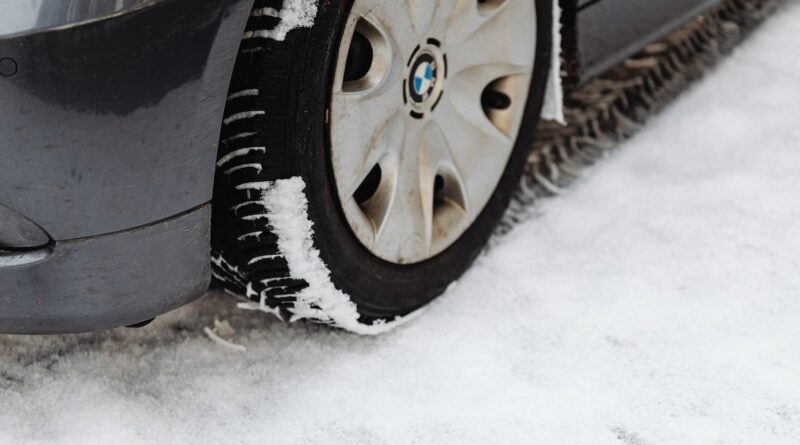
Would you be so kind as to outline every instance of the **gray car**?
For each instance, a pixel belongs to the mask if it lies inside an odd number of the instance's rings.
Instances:
[[[469,267],[486,243],[518,183],[544,102],[562,75],[578,86],[718,2],[703,0],[385,0],[0,0],[0,333],[57,333],[95,330],[142,323],[201,296],[211,284],[249,301],[249,308],[271,312],[286,320],[309,319],[361,333],[377,333],[405,320],[445,290]]]

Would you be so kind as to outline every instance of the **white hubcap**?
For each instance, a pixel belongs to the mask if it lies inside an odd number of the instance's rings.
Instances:
[[[536,14],[534,0],[355,0],[341,43],[334,80],[330,115],[331,159],[337,190],[347,221],[360,242],[375,255],[391,263],[408,264],[430,259],[454,243],[474,222],[493,194],[512,153],[528,96],[536,47]]]

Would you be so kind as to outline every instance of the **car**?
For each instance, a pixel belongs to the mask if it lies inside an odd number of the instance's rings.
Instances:
[[[217,0],[0,1],[0,333],[43,334],[90,331],[142,323],[200,297],[211,285],[250,301],[241,307],[269,312],[288,320],[308,319],[364,334],[380,333],[409,319],[464,274],[485,246],[517,186],[540,118],[559,119],[562,78],[579,86],[718,2],[713,0]]]

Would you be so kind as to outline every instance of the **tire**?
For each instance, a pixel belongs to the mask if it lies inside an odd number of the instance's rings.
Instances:
[[[522,123],[504,172],[493,194],[468,228],[447,248],[430,258],[408,264],[398,264],[376,256],[357,238],[343,213],[331,165],[329,124],[332,80],[339,44],[353,1],[320,1],[314,26],[290,31],[283,42],[265,38],[244,39],[236,64],[222,129],[214,191],[212,230],[213,267],[216,286],[255,302],[252,306],[291,320],[308,319],[365,334],[379,333],[404,320],[438,296],[470,267],[489,239],[519,183],[526,157],[532,145],[548,77],[552,37],[552,1],[536,1],[537,35],[530,94],[524,108]],[[279,24],[280,18],[254,14],[248,24],[248,32],[273,28]],[[256,9],[268,7],[280,10],[282,0],[257,0]]]

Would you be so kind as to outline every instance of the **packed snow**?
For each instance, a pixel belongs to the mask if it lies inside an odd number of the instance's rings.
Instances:
[[[551,53],[550,70],[546,87],[543,105],[541,112],[541,119],[550,120],[564,124],[566,123],[564,112],[564,94],[561,75],[562,67],[562,52],[561,23],[562,13],[559,0],[553,0],[553,27],[552,42],[553,48]]]
[[[268,16],[280,18],[278,25],[273,29],[249,31],[244,34],[245,39],[254,37],[267,38],[283,41],[290,30],[298,28],[303,28],[312,26],[318,10],[318,4],[317,0],[295,0],[284,2],[283,8],[279,11],[271,7],[266,7],[254,10],[252,16]]]
[[[0,337],[0,444],[210,443],[552,443],[577,444],[797,443],[800,436],[800,115],[800,2],[791,2],[709,75],[560,197],[541,202],[532,216],[499,241],[454,288],[422,315],[389,334],[365,338],[305,323],[285,324],[266,314],[238,309],[234,298],[216,294],[165,316],[147,328],[55,337]]]
[[[330,272],[320,257],[319,251],[314,247],[313,236],[313,224],[308,217],[308,203],[305,191],[305,182],[299,176],[267,183],[247,184],[247,187],[263,190],[263,201],[266,214],[278,239],[279,249],[285,257],[292,277],[306,282],[309,286],[294,296],[296,301],[289,311],[292,315],[290,321],[313,320],[363,335],[376,335],[385,333],[415,318],[421,310],[403,317],[398,317],[390,321],[379,320],[371,324],[360,323],[356,306],[347,295],[336,288],[330,278]],[[259,303],[240,303],[237,307],[252,310],[257,310],[281,317],[279,309],[266,306],[263,291]],[[252,292],[252,287],[248,286],[248,295]]]

